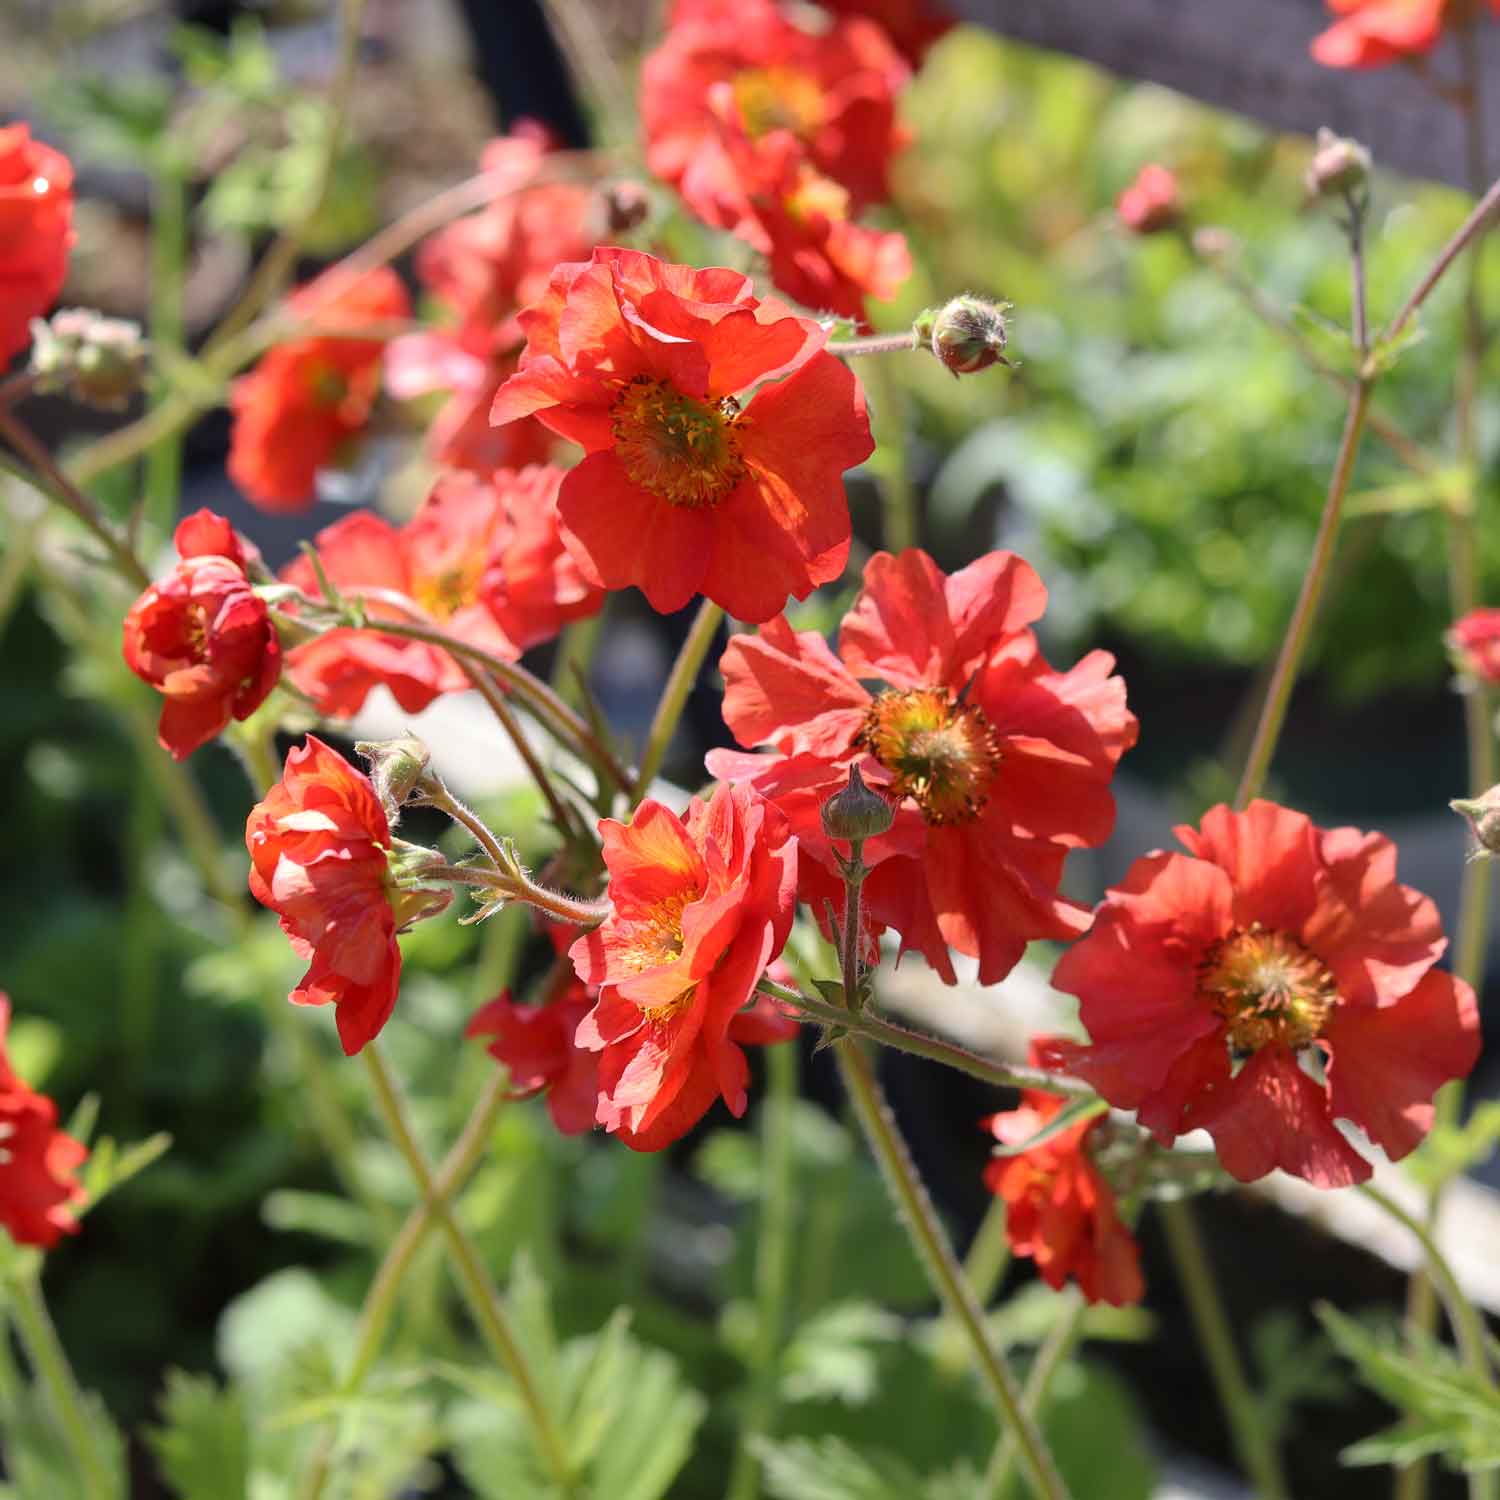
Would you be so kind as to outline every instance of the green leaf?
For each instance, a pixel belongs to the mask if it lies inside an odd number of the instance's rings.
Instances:
[[[778,1443],[759,1441],[753,1446],[763,1466],[766,1490],[776,1500],[905,1500],[923,1494],[924,1478],[896,1456],[876,1451],[861,1452],[839,1438],[799,1439]]]
[[[233,1388],[221,1388],[210,1378],[175,1370],[168,1372],[162,1407],[164,1425],[147,1432],[148,1440],[159,1461],[164,1477],[183,1500],[243,1500],[248,1488],[250,1471],[250,1435],[242,1395]]]
[[[879,1371],[878,1348],[902,1337],[902,1320],[868,1302],[844,1302],[833,1304],[805,1320],[791,1338],[783,1354],[781,1390],[786,1401],[835,1400],[858,1406],[868,1401],[878,1387]]]
[[[1074,1126],[1104,1113],[1109,1107],[1106,1101],[1100,1098],[1082,1097],[1070,1103],[1025,1141],[1015,1145],[996,1144],[992,1149],[992,1155],[1003,1157],[1020,1155],[1038,1148]]]
[[[1467,1121],[1460,1125],[1439,1124],[1431,1131],[1418,1150],[1404,1161],[1403,1167],[1422,1185],[1432,1190],[1489,1158],[1500,1139],[1500,1102],[1490,1101],[1476,1105]]]
[[[1500,1467],[1500,1396],[1487,1379],[1464,1368],[1451,1351],[1431,1339],[1408,1333],[1405,1344],[1395,1327],[1370,1329],[1324,1303],[1316,1309],[1325,1329],[1339,1349],[1356,1367],[1365,1383],[1402,1412],[1402,1420],[1394,1426],[1343,1451],[1343,1462],[1355,1466],[1385,1463],[1400,1464],[1422,1456],[1439,1456],[1448,1466],[1469,1471]]]

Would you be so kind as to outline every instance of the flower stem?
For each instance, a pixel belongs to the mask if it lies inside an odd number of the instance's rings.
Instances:
[[[674,661],[648,732],[634,783],[634,796],[638,799],[646,793],[659,769],[673,735],[680,721],[689,695],[724,618],[723,608],[704,598]]]
[[[158,148],[152,186],[150,305],[149,330],[153,351],[181,355],[184,343],[184,284],[186,279],[189,234],[187,168],[170,139]],[[183,434],[181,429],[156,441],[147,453],[142,500],[145,515],[159,536],[169,535],[177,519],[182,478]],[[158,381],[151,405],[158,406],[165,397]]]
[[[919,338],[914,328],[897,334],[875,335],[845,340],[834,340],[825,345],[827,352],[843,358],[911,351],[919,347]]]
[[[1263,787],[1277,743],[1333,557],[1339,525],[1369,405],[1370,381],[1361,377],[1351,396],[1341,440],[1311,557],[1262,708],[1234,804],[1242,809]]]
[[[762,1106],[761,1194],[755,1271],[757,1335],[751,1359],[752,1389],[745,1408],[726,1496],[728,1500],[754,1500],[759,1492],[759,1463],[752,1440],[773,1436],[778,1406],[780,1362],[788,1310],[795,1224],[796,1180],[793,1126],[800,1074],[796,1039],[766,1049],[767,1093]]]
[[[1254,1483],[1258,1500],[1285,1500],[1288,1493],[1281,1472],[1279,1456],[1266,1434],[1256,1397],[1249,1386],[1194,1217],[1185,1199],[1160,1203],[1160,1216],[1177,1272],[1177,1278],[1185,1293],[1200,1344],[1206,1353],[1215,1384],[1242,1464]]]
[[[1026,1379],[1022,1399],[1024,1409],[1032,1419],[1040,1422],[1053,1378],[1062,1362],[1072,1350],[1080,1334],[1087,1303],[1076,1287],[1070,1287],[1064,1295],[1067,1301],[1037,1352]],[[1006,1431],[997,1445],[984,1481],[983,1494],[990,1500],[1001,1500],[1014,1467],[1017,1449],[1013,1435]]]
[[[433,1173],[411,1131],[396,1085],[375,1040],[362,1049],[377,1105],[391,1136],[447,1242],[455,1272],[486,1343],[513,1379],[534,1433],[538,1449],[562,1495],[572,1497],[577,1489],[559,1435],[498,1293],[479,1254],[446,1202],[438,1198]]]
[[[862,1129],[895,1200],[933,1288],[952,1320],[965,1332],[984,1381],[993,1398],[1004,1429],[1015,1434],[1021,1458],[1038,1495],[1047,1500],[1067,1500],[1068,1491],[1033,1420],[1026,1414],[1014,1381],[985,1324],[983,1311],[968,1285],[947,1236],[876,1079],[869,1058],[858,1040],[847,1036],[834,1045],[841,1076]]]
[[[339,1391],[344,1396],[357,1394],[374,1363],[396,1305],[403,1278],[432,1227],[436,1206],[446,1207],[471,1176],[488,1141],[495,1117],[510,1095],[506,1075],[497,1069],[474,1107],[465,1126],[433,1178],[431,1199],[412,1208],[386,1252],[367,1292],[359,1317],[355,1350]],[[318,1500],[326,1483],[337,1427],[331,1422],[324,1430],[308,1462],[301,1492],[302,1500]]]
[[[50,1316],[40,1284],[41,1261],[39,1257],[11,1280],[8,1304],[16,1331],[36,1379],[48,1397],[88,1500],[111,1500],[118,1492],[105,1459],[100,1452],[86,1414],[83,1398]]]

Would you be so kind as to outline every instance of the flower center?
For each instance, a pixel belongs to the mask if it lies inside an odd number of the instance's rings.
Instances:
[[[656,903],[644,916],[636,918],[631,924],[628,950],[624,957],[624,964],[631,972],[639,972],[672,962],[681,956],[683,946],[682,917],[684,909],[697,896],[693,891],[684,891]],[[642,1013],[652,1022],[665,1022],[688,1005],[697,986],[689,982],[673,999],[653,1006],[641,1006]]]
[[[197,601],[187,603],[183,612],[182,631],[189,658],[195,662],[201,662],[206,658],[209,627],[207,612],[203,604]]]
[[[317,364],[308,371],[307,378],[309,392],[315,404],[323,408],[335,408],[341,405],[350,392],[349,381],[339,369],[330,364]]]
[[[446,620],[462,609],[476,602],[479,581],[484,569],[485,559],[481,554],[446,570],[418,579],[413,590],[414,598],[428,614],[440,620]]]
[[[1199,967],[1198,992],[1227,1023],[1227,1041],[1235,1051],[1252,1053],[1273,1042],[1297,1051],[1319,1037],[1338,999],[1336,980],[1322,961],[1287,933],[1265,930],[1258,922],[1245,929],[1237,929],[1211,947]]]
[[[746,133],[754,140],[778,128],[787,130],[804,140],[822,124],[825,114],[824,91],[813,75],[795,67],[771,66],[741,71],[733,80],[733,97]]]
[[[805,223],[813,217],[821,216],[835,223],[849,218],[849,193],[831,179],[809,169],[800,174],[795,190],[786,199],[786,210],[797,223]]]
[[[716,505],[739,483],[745,472],[738,441],[739,406],[731,396],[710,404],[681,394],[670,382],[641,376],[626,384],[611,409],[615,448],[630,480],[674,505],[693,508]]]
[[[973,821],[983,810],[1001,759],[993,731],[979,707],[959,702],[945,689],[886,690],[876,697],[855,740],[895,775],[888,793],[916,800],[929,824]]]

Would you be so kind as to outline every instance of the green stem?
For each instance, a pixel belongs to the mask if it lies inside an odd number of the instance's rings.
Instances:
[[[1006,1234],[1007,1206],[1004,1198],[994,1195],[964,1258],[964,1275],[981,1306],[987,1306],[1003,1279],[1010,1257]]]
[[[1369,405],[1370,382],[1361,377],[1351,397],[1341,440],[1314,546],[1293,615],[1284,638],[1236,796],[1236,807],[1243,808],[1263,787],[1280,734],[1334,552],[1339,525]]]
[[[673,734],[681,718],[688,697],[724,617],[724,609],[704,598],[684,640],[666,682],[645,742],[633,788],[636,799],[646,794],[659,769]]]
[[[1179,1281],[1186,1297],[1201,1347],[1206,1355],[1240,1460],[1255,1486],[1258,1500],[1286,1500],[1288,1492],[1281,1473],[1279,1456],[1264,1427],[1258,1403],[1246,1377],[1194,1217],[1185,1199],[1161,1202],[1160,1215]]]
[[[842,1028],[876,1043],[947,1065],[997,1087],[1038,1090],[1073,1097],[1094,1097],[1094,1090],[1079,1081],[1034,1068],[997,1062],[963,1047],[892,1023],[867,1009],[858,1015],[763,978],[756,988],[794,1006],[819,1023]]]
[[[48,1311],[40,1283],[40,1261],[13,1278],[9,1306],[16,1331],[36,1379],[46,1393],[88,1500],[111,1500],[118,1492],[104,1457],[99,1451],[85,1411],[83,1398]]]
[[[186,171],[169,144],[163,150],[154,175],[151,232],[150,335],[153,347],[165,353],[181,353],[185,339],[184,299],[189,233]],[[147,452],[142,501],[146,516],[159,538],[171,534],[180,504],[183,445],[182,428],[157,441]],[[165,397],[159,394],[151,404],[157,408]]]
[[[544,1402],[522,1346],[510,1324],[505,1308],[476,1248],[448,1206],[436,1198],[433,1173],[413,1135],[397,1087],[374,1040],[362,1049],[377,1106],[390,1134],[446,1240],[457,1277],[485,1341],[512,1378],[532,1426],[539,1451],[562,1495],[570,1498],[577,1492],[559,1433]]]
[[[541,763],[517,719],[505,701],[504,695],[483,671],[460,662],[474,687],[481,695],[516,750],[547,806],[560,835],[566,841],[576,833],[576,824],[568,806],[560,798],[545,767]]]
[[[877,479],[882,517],[882,539],[887,550],[896,554],[917,544],[917,506],[915,489],[911,479],[906,396],[893,367],[878,360],[870,369],[868,379],[874,389],[876,438],[888,459]]]
[[[371,1282],[360,1313],[353,1356],[339,1389],[342,1396],[357,1394],[377,1358],[407,1271],[432,1227],[435,1206],[446,1208],[472,1175],[487,1144],[495,1118],[509,1096],[508,1078],[498,1068],[474,1107],[465,1126],[433,1178],[431,1200],[412,1208],[389,1247]],[[308,1462],[301,1492],[302,1500],[318,1500],[326,1483],[338,1427],[332,1422],[326,1426]]]
[[[1076,1344],[1088,1304],[1076,1287],[1070,1287],[1065,1294],[1068,1303],[1051,1327],[1028,1372],[1022,1398],[1024,1410],[1037,1422],[1041,1421],[1051,1384],[1057,1370]],[[1012,1434],[1006,1432],[996,1446],[983,1486],[983,1493],[990,1500],[1001,1500],[1013,1472],[1017,1449]]]
[[[796,1181],[793,1126],[800,1072],[796,1040],[765,1050],[768,1088],[762,1107],[762,1180],[755,1275],[757,1335],[751,1361],[752,1388],[745,1409],[726,1495],[728,1500],[753,1500],[758,1495],[760,1466],[753,1449],[753,1440],[773,1436],[779,1403],[780,1363],[788,1312],[795,1224]]]
[[[841,1076],[859,1122],[893,1196],[933,1288],[947,1312],[966,1335],[984,1381],[994,1401],[1003,1428],[1016,1434],[1020,1455],[1037,1494],[1047,1500],[1066,1500],[1068,1492],[1043,1438],[1023,1408],[1017,1387],[985,1324],[983,1312],[963,1276],[963,1272],[873,1072],[870,1061],[858,1040],[845,1036],[834,1048]]]
[[[915,328],[897,334],[868,336],[844,340],[834,340],[825,345],[827,352],[843,358],[911,351],[919,347],[920,341]]]

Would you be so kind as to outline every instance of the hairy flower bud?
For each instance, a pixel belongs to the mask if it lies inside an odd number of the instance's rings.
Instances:
[[[1011,305],[965,294],[952,299],[939,310],[922,314],[913,325],[919,340],[926,342],[933,353],[955,376],[977,372],[997,363],[1010,364],[1003,356],[1009,338],[1004,314]]]
[[[821,809],[822,825],[828,836],[834,840],[860,841],[883,834],[889,830],[894,820],[894,811],[886,799],[866,786],[858,766],[850,766],[848,785],[825,802]]]
[[[425,774],[430,760],[430,752],[420,739],[410,734],[396,738],[377,742],[358,742],[354,750],[369,764],[371,780],[388,818],[394,824],[401,808]]]
[[[1449,806],[1468,821],[1478,845],[1471,858],[1491,857],[1500,853],[1500,786],[1496,786],[1474,799],[1461,798],[1450,801]]]
[[[31,366],[39,392],[66,395],[82,403],[110,412],[124,409],[141,388],[147,367],[149,348],[137,323],[106,317],[90,309],[60,309],[49,321],[33,320]]]
[[[1340,137],[1327,127],[1320,127],[1316,139],[1315,150],[1304,175],[1304,181],[1309,197],[1342,197],[1364,187],[1373,163],[1368,149],[1353,139]]]

